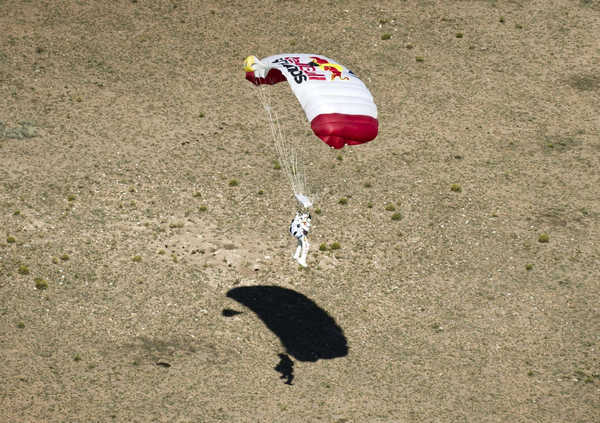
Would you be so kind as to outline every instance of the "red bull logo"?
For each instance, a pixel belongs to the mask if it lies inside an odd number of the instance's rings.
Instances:
[[[338,78],[341,80],[349,80],[349,77],[343,77],[342,75],[343,69],[340,65],[335,63],[331,63],[324,59],[320,58],[317,56],[310,56],[315,61],[311,62],[321,70],[330,72],[330,80],[335,80],[333,79]]]
[[[299,84],[307,80],[320,80],[324,81],[329,80],[333,81],[337,78],[339,80],[349,80],[349,76],[343,76],[344,71],[342,66],[336,63],[332,63],[318,56],[310,56],[311,62],[302,64],[299,57],[287,57],[278,59],[273,63],[277,63],[284,67],[289,74],[294,78],[295,82]]]

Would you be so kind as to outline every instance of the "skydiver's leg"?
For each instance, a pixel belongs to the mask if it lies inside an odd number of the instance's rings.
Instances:
[[[301,237],[301,248],[302,252],[300,257],[298,261],[299,264],[304,267],[307,267],[306,259],[310,245],[306,236]]]
[[[300,256],[302,247],[302,242],[300,238],[297,238],[297,247],[295,253],[293,257],[296,260],[298,260]]]

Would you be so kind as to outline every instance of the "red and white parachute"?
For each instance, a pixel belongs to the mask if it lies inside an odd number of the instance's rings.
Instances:
[[[327,144],[337,150],[347,145],[355,145],[373,140],[378,134],[377,108],[369,91],[365,85],[357,76],[344,66],[322,55],[289,53],[274,55],[260,60],[253,56],[245,58],[244,69],[248,80],[257,85],[266,84],[273,84],[287,80],[290,86],[300,103],[311,125],[313,132]]]

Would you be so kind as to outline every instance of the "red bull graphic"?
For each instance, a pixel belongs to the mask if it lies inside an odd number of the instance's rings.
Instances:
[[[331,80],[338,78],[341,80],[349,80],[349,77],[343,77],[342,74],[343,69],[342,69],[341,65],[335,63],[331,63],[324,59],[320,58],[317,56],[310,56],[314,61],[310,63],[324,71],[327,71],[331,72]]]
[[[349,80],[349,76],[343,76],[343,67],[336,63],[332,63],[318,56],[310,56],[311,62],[302,64],[299,57],[290,57],[280,58],[272,62],[283,66],[287,71],[293,77],[295,82],[299,84],[308,80],[319,80],[323,81],[330,80],[332,81],[336,79],[341,80]]]

